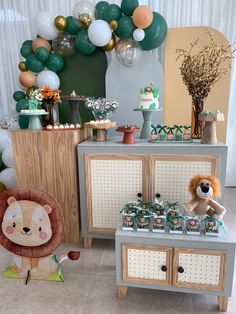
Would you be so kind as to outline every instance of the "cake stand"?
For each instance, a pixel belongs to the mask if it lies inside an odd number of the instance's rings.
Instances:
[[[18,114],[21,115],[29,116],[29,122],[28,129],[33,130],[41,130],[42,128],[41,119],[40,121],[40,116],[47,115],[50,113],[46,112],[38,112],[31,111],[27,112],[22,112]]]
[[[114,121],[109,121],[111,122],[103,123],[96,123],[92,124],[88,122],[86,123],[84,123],[84,125],[86,128],[90,128],[96,130],[97,130],[96,140],[100,142],[106,141],[107,139],[107,129],[116,127],[116,122]]]
[[[141,129],[137,127],[130,128],[120,127],[119,128],[115,130],[118,132],[122,132],[124,133],[123,140],[123,144],[135,144],[134,133],[135,132],[140,132]]]
[[[144,122],[143,124],[141,133],[140,138],[143,139],[149,139],[150,137],[151,132],[152,128],[151,129],[152,121],[152,114],[153,112],[162,111],[162,109],[143,109],[135,108],[134,111],[141,111],[143,115]]]
[[[61,98],[67,100],[69,104],[70,110],[70,123],[77,124],[77,123],[82,124],[80,115],[79,110],[79,105],[80,107],[79,101],[83,101],[86,100],[87,97],[82,95],[74,96],[75,97],[68,95],[62,95]]]

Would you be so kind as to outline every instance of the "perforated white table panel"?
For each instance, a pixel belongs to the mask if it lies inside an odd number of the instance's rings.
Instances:
[[[221,256],[200,254],[193,254],[179,253],[179,266],[183,267],[184,271],[183,273],[178,273],[178,281],[181,282],[210,285],[219,285],[220,272]]]
[[[166,252],[148,250],[128,249],[127,255],[128,261],[128,277],[135,278],[151,279],[158,280],[166,280],[166,272],[161,271],[161,267],[167,263],[166,258]]]
[[[125,203],[131,200],[137,200],[137,193],[142,192],[142,160],[91,160],[92,190],[92,211],[93,227],[98,228],[116,228],[120,212]]]
[[[161,193],[161,199],[171,201],[179,201],[180,203],[184,203],[190,201],[191,197],[190,193],[188,191],[188,186],[191,179],[194,175],[199,174],[212,174],[212,162],[200,161],[186,161],[170,160],[166,161],[162,160],[156,160],[155,163],[155,193]]]

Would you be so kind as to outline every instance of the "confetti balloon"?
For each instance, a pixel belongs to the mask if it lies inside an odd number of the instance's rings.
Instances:
[[[126,39],[124,40],[119,40],[116,45],[115,48],[116,52],[116,56],[119,62],[124,65],[130,67],[134,66],[135,65],[141,60],[142,54],[142,50],[140,46],[137,42],[132,39]]]
[[[57,38],[52,41],[52,45],[54,52],[59,54],[63,56],[70,56],[74,53],[75,47],[75,42],[74,37],[69,34],[68,34],[61,32],[57,37]]]

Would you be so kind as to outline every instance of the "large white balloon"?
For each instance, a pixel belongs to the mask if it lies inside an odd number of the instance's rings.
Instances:
[[[52,40],[56,38],[58,34],[58,30],[55,26],[54,24],[54,20],[56,16],[52,13],[47,11],[43,11],[39,13],[36,19],[36,27],[37,31],[40,36],[41,37],[47,40]]]
[[[144,39],[145,35],[145,33],[143,29],[135,29],[133,33],[133,36],[134,40],[138,41],[142,41]]]
[[[6,130],[2,130],[4,129],[0,130],[0,153],[3,152],[4,149],[10,145],[11,145],[12,142],[11,135],[10,131]]]
[[[3,150],[2,155],[2,160],[5,165],[10,168],[14,168],[15,167],[14,156],[13,149],[12,145],[11,145],[7,147]]]
[[[104,46],[109,43],[110,40],[112,35],[112,31],[109,25],[106,21],[100,20],[96,20],[92,22],[88,29],[88,36],[90,41],[96,46],[100,47]]]
[[[37,76],[37,85],[38,87],[42,87],[46,85],[50,87],[52,89],[58,89],[60,85],[60,80],[58,76],[55,72],[48,70],[42,70]]]
[[[2,182],[7,188],[12,187],[16,185],[16,172],[14,168],[8,168],[4,169],[4,170],[0,172],[0,182]]]

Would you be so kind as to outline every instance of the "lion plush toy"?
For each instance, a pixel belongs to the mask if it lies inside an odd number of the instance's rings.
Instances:
[[[56,255],[52,254],[55,249],[60,245],[63,235],[63,219],[59,205],[51,194],[41,190],[30,188],[30,189],[18,187],[7,189],[0,194],[0,244],[6,249],[14,254],[14,262],[4,272],[4,277],[19,278],[25,278],[27,283],[28,279],[37,279],[63,281],[64,279],[61,270],[61,262],[68,258],[75,260],[79,258],[80,252],[70,252],[61,256],[57,259]]]
[[[226,209],[216,201],[213,199],[220,196],[220,182],[215,176],[198,174],[191,179],[189,186],[189,190],[192,195],[192,199],[189,203],[185,204],[186,207],[191,214],[192,215],[196,215],[201,216],[208,215],[212,217],[221,219],[225,215]]]

